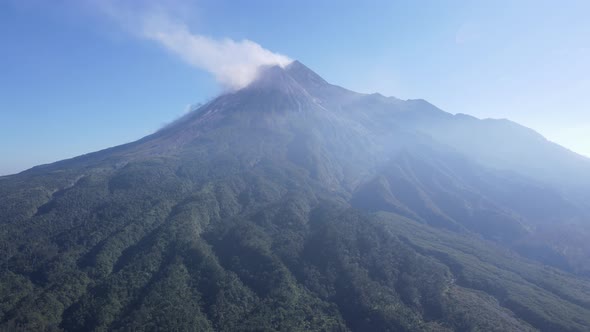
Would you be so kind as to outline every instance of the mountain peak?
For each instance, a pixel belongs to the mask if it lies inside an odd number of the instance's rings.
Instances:
[[[259,69],[258,77],[244,89],[247,90],[282,90],[289,89],[289,87],[297,84],[297,82],[288,74],[284,68],[278,65],[272,66],[264,66]]]
[[[257,79],[241,91],[249,94],[253,93],[260,98],[261,95],[274,94],[276,98],[301,99],[305,99],[312,98],[306,86],[297,80],[287,69],[277,65],[274,66],[260,67]]]
[[[329,83],[316,73],[300,62],[296,60],[284,67],[278,65],[270,66],[264,66],[260,68],[258,76],[246,89],[250,90],[254,89],[277,90],[293,90],[295,85],[311,94],[315,91],[330,85]]]
[[[317,87],[328,85],[329,83],[316,73],[300,62],[296,60],[291,63],[285,67],[285,71],[299,83],[303,86],[309,88],[319,88]]]
[[[359,94],[335,85],[331,84],[319,75],[299,61],[296,60],[284,67],[278,66],[264,67],[260,68],[259,74],[257,79],[244,89],[246,91],[260,90],[287,93],[292,97],[296,95],[300,97],[304,96],[315,104],[323,104],[327,102],[338,103],[358,96]]]

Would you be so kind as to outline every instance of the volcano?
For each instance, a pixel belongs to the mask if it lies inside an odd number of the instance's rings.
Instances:
[[[0,329],[51,331],[158,330],[205,331],[590,331],[590,160],[544,139],[540,134],[508,120],[479,119],[466,115],[448,113],[423,100],[403,100],[378,94],[363,94],[332,85],[297,60],[285,67],[262,67],[256,80],[244,88],[220,95],[155,133],[137,141],[0,178]]]

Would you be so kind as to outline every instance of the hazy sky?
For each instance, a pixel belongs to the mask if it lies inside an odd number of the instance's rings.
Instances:
[[[240,86],[249,75],[247,64],[298,59],[331,82],[360,92],[378,92],[400,98],[423,98],[451,113],[467,113],[479,117],[508,118],[535,129],[548,138],[580,153],[590,155],[590,1],[438,1],[276,1],[204,1],[24,0],[2,0],[0,7],[0,174],[14,173],[38,164],[51,162],[134,140],[152,132],[181,115],[190,105],[212,98],[225,86]],[[232,73],[243,73],[238,80]]]

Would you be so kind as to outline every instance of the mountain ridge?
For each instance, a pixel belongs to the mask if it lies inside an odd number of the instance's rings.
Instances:
[[[299,61],[295,60],[284,68],[277,66],[262,67],[260,76],[247,86],[236,91],[224,93],[187,114],[160,129],[154,133],[147,136],[136,141],[108,148],[82,155],[83,156],[90,154],[114,149],[141,141],[154,136],[163,131],[166,131],[176,123],[184,121],[187,118],[200,117],[206,115],[211,115],[210,105],[216,103],[219,99],[252,89],[260,83],[260,78],[269,83],[270,88],[277,85],[273,83],[273,78],[263,74],[270,69],[274,73],[281,73],[281,77],[288,76],[296,82],[313,98],[318,98],[304,88],[306,84],[301,84],[300,80],[305,81],[305,77],[309,77],[311,82],[319,82],[318,85],[322,88],[328,87],[344,92],[359,98],[370,98],[374,96],[378,99],[385,100],[393,99],[393,102],[406,102],[409,106],[406,108],[418,108],[418,111],[427,111],[440,117],[457,118],[467,117],[467,119],[479,122],[506,123],[510,126],[519,126],[522,130],[527,130],[541,138],[546,140],[544,136],[533,129],[523,126],[508,119],[497,119],[491,118],[479,119],[467,114],[460,113],[456,114],[447,113],[427,101],[423,99],[409,99],[404,101],[393,97],[386,97],[378,93],[368,94],[357,93],[329,83]],[[567,150],[582,158],[581,159],[590,164],[590,159],[573,151]],[[295,76],[300,76],[299,80],[295,79],[290,75],[294,73]],[[54,163],[50,163],[33,167],[34,168],[49,165]],[[65,159],[70,160],[81,156]],[[551,142],[557,146],[558,144]]]

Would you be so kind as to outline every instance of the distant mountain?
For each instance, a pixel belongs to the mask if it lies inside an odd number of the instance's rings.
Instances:
[[[590,161],[548,141],[533,131],[506,120],[481,120],[465,115],[451,115],[422,100],[402,100],[377,94],[361,94],[330,84],[297,60],[286,67],[262,67],[258,79],[243,89],[222,95],[153,134],[132,143],[35,168],[0,180],[0,329],[51,331],[153,330],[204,331],[590,331]]]

